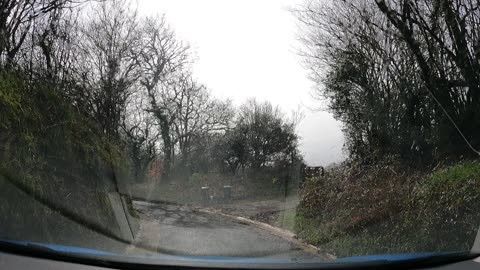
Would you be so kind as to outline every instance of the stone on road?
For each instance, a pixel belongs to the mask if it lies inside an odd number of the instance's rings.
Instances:
[[[263,257],[309,259],[317,258],[316,256],[304,251],[294,244],[265,230],[245,224],[239,223],[224,217],[196,211],[191,207],[176,205],[151,203],[134,201],[133,206],[140,214],[140,229],[134,241],[145,246],[155,247],[161,253],[166,253],[176,255],[209,256],[244,257]]]

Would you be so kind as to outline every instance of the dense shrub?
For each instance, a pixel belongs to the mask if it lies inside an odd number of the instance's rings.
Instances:
[[[400,252],[425,251],[468,250],[471,248],[480,223],[480,205],[478,201],[480,186],[480,163],[476,161],[467,161],[434,169],[432,173],[410,171],[391,161],[376,166],[364,167],[352,165],[340,167],[330,171],[325,177],[310,179],[303,185],[301,201],[295,227],[300,237],[342,256]]]
[[[4,202],[0,208],[2,219],[2,235],[10,237],[20,236],[27,241],[31,237],[38,241],[57,241],[74,230],[81,230],[81,226],[68,227],[58,223],[58,213],[54,213],[43,205],[36,203],[31,196],[21,196],[12,190],[11,184],[19,187],[38,198],[46,200],[52,204],[68,209],[82,219],[108,229],[115,235],[120,233],[105,193],[116,190],[115,174],[122,175],[123,170],[117,170],[129,164],[114,141],[108,139],[99,132],[95,124],[87,117],[83,115],[46,80],[33,81],[26,78],[20,72],[0,71],[0,147],[1,197]],[[17,205],[24,205],[24,208],[13,208]]]

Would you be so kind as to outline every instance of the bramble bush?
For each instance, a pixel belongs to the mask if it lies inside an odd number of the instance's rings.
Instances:
[[[377,165],[368,167],[355,164],[344,165],[329,171],[325,177],[308,179],[302,188],[301,199],[296,220],[295,229],[300,237],[311,243],[342,256],[419,251],[470,250],[480,224],[480,206],[478,202],[480,187],[480,164],[479,160],[463,161],[450,165],[443,165],[428,171],[418,172],[401,166],[392,159]]]

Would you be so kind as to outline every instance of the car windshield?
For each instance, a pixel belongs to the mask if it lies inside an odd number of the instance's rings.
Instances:
[[[452,254],[473,254],[480,251],[480,122],[480,8],[477,0],[341,0],[28,0],[2,0],[0,10],[0,250],[13,246],[78,256],[112,256],[117,260],[181,261],[194,265],[212,261],[274,264],[333,263],[406,260]]]

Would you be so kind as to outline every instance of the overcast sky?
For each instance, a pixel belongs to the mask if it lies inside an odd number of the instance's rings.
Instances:
[[[344,156],[342,149],[344,139],[341,130],[341,126],[328,112],[310,110],[320,107],[320,103],[312,98],[312,82],[307,78],[308,72],[301,66],[301,60],[296,53],[300,45],[296,38],[297,30],[295,18],[288,12],[287,8],[300,4],[304,0],[138,0],[139,13],[143,15],[165,14],[168,22],[176,31],[178,37],[190,43],[194,50],[198,59],[194,67],[194,76],[209,88],[215,96],[222,98],[231,98],[237,105],[254,96],[258,100],[267,100],[280,107],[288,113],[299,108],[304,112],[305,117],[298,127],[298,132],[301,137],[300,149],[309,165],[325,165],[342,160]]]

